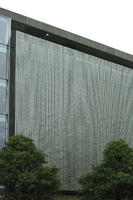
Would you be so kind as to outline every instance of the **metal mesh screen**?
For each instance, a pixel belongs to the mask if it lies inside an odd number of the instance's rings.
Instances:
[[[19,32],[17,32],[16,53],[16,114],[16,119],[15,123],[16,127],[16,134],[21,133],[34,139],[37,147],[43,150],[47,156],[46,157],[50,166],[55,165],[60,168],[60,175],[62,182],[62,189],[69,190],[74,190],[78,188],[77,178],[82,174],[87,173],[91,168],[91,166],[97,164],[102,158],[102,152],[107,142],[113,139],[124,138],[129,144],[133,145],[133,71],[127,68],[81,52]]]

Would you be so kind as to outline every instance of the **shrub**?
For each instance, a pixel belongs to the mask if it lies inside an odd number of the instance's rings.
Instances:
[[[93,200],[104,200],[102,199],[111,200],[132,200],[133,198],[133,148],[129,147],[129,146],[124,140],[120,139],[121,140],[110,142],[103,152],[103,161],[97,166],[92,168],[92,169],[87,175],[83,176],[79,179],[79,183],[81,184],[81,195],[82,195],[84,199]]]
[[[2,191],[3,199],[8,200],[39,200],[47,199],[48,200],[52,198],[52,196],[59,187],[60,186],[60,182],[57,175],[58,169],[55,167],[49,168],[51,167],[46,166],[45,156],[43,152],[42,151],[37,149],[34,144],[32,139],[29,138],[22,135],[12,136],[11,138],[0,151],[0,182],[4,185],[4,189],[2,189]]]

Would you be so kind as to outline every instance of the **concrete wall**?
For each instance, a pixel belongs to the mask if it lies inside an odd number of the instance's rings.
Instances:
[[[16,117],[15,124],[16,134],[21,133],[34,139],[37,147],[43,150],[47,156],[46,157],[50,166],[55,165],[60,168],[60,176],[63,184],[62,189],[69,190],[74,190],[78,188],[77,179],[81,174],[87,173],[91,166],[97,164],[102,158],[102,152],[107,142],[113,139],[124,138],[129,144],[133,145],[133,71],[123,66],[109,62],[93,56],[41,39],[19,32],[17,32],[16,45],[16,96],[15,103],[16,109],[15,113]]]

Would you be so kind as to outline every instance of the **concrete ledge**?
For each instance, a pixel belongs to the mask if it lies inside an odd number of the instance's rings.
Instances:
[[[63,30],[49,25],[38,21],[27,17],[7,10],[2,8],[0,8],[0,15],[6,16],[12,19],[12,29],[24,32],[28,34],[48,40],[56,43],[65,46],[78,50],[85,53],[90,54],[97,57],[102,58],[109,61],[131,68],[133,68],[133,55],[131,55],[126,53],[107,46],[93,41],[77,35]],[[48,32],[49,36],[46,36]]]

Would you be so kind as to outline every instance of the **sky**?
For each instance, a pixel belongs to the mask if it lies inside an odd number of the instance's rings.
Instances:
[[[0,0],[0,7],[7,9],[12,11],[43,22],[57,27],[62,29],[76,34],[117,49],[133,55],[133,0],[36,0]]]

